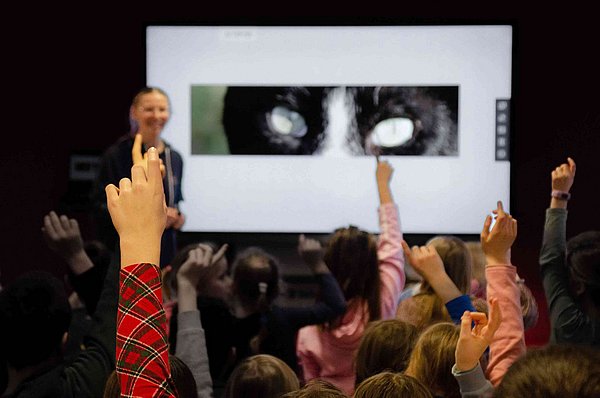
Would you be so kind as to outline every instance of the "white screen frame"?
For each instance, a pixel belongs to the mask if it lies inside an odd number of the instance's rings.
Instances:
[[[179,205],[187,217],[183,232],[242,232],[263,233],[300,232],[327,233],[340,226],[352,224],[373,232],[379,231],[376,210],[378,199],[374,176],[375,163],[372,157],[343,158],[311,156],[191,155],[190,85],[317,85],[330,86],[390,85],[399,86],[456,85],[460,86],[459,107],[459,157],[394,156],[385,158],[395,169],[391,185],[394,198],[399,207],[404,231],[410,234],[446,233],[475,234],[480,232],[483,218],[500,199],[510,211],[510,161],[495,161],[495,100],[512,96],[513,27],[509,25],[383,26],[181,26],[153,25],[146,28],[147,85],[163,88],[170,96],[172,116],[162,135],[184,158],[183,193],[185,200]]]

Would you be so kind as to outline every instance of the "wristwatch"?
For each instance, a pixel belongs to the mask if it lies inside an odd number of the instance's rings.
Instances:
[[[552,190],[551,195],[551,197],[561,200],[563,200],[567,201],[570,199],[571,195],[569,192],[560,191],[556,190]]]

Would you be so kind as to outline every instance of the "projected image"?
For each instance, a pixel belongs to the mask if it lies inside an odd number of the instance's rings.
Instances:
[[[305,155],[356,156],[367,155],[458,156],[458,86],[405,87],[391,86],[341,87],[303,86],[286,87],[242,86],[191,86],[192,155],[222,154],[245,155]]]

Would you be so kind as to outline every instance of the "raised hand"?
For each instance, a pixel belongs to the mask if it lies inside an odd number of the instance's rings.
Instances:
[[[431,286],[444,303],[446,303],[462,295],[462,294],[456,285],[448,275],[445,270],[443,262],[437,251],[433,245],[423,246],[413,246],[411,249],[406,242],[402,240],[402,247],[407,259],[411,265]]]
[[[94,266],[91,260],[84,249],[84,243],[82,238],[77,220],[69,218],[65,215],[58,216],[53,210],[49,214],[44,217],[44,225],[42,229],[43,236],[46,243],[49,248],[63,258],[73,273],[76,275],[82,274]]]
[[[376,176],[377,186],[381,204],[389,203],[393,202],[391,191],[389,187],[389,183],[391,179],[393,173],[393,169],[391,165],[386,161],[381,161],[377,155],[376,159],[377,161]]]
[[[403,239],[402,243],[403,249],[407,259],[416,272],[418,272],[425,280],[429,281],[434,277],[442,273],[445,273],[444,265],[442,260],[434,246],[430,245],[426,246],[413,246],[411,249]]]
[[[492,222],[492,218],[489,214],[485,219],[483,229],[480,236],[482,247],[486,257],[487,264],[510,264],[510,249],[516,238],[517,234],[517,220],[503,210],[502,202],[498,201],[496,212],[497,216],[496,221],[491,231],[489,230]]]
[[[485,351],[492,341],[495,333],[498,329],[502,320],[502,316],[498,300],[491,298],[489,302],[490,306],[489,315],[489,322],[485,313],[465,311],[461,319],[461,326],[460,333],[455,352],[456,370],[463,372],[468,371],[474,368]]]
[[[300,234],[298,242],[298,253],[305,263],[311,268],[312,272],[316,274],[321,273],[327,273],[330,271],[323,260],[323,251],[321,243],[314,239],[306,238],[304,234]]]
[[[228,247],[227,244],[222,245],[215,254],[209,245],[200,244],[199,246],[188,253],[188,257],[178,270],[177,275],[178,284],[185,281],[196,288],[203,275],[208,269],[211,266],[217,263],[224,255]]]
[[[575,174],[576,170],[576,165],[573,159],[569,157],[567,159],[568,163],[564,163],[554,169],[551,174],[552,180],[552,189],[555,190],[568,193],[574,181]]]
[[[53,210],[48,215],[44,216],[44,225],[42,229],[43,236],[48,247],[56,253],[66,260],[78,254],[84,250],[84,245],[77,220],[69,218],[65,215],[58,216]]]
[[[120,179],[119,188],[111,183],[105,188],[109,212],[114,226],[120,236],[121,252],[121,266],[144,262],[159,264],[161,239],[166,223],[166,206],[157,148],[150,148],[148,152],[147,170],[140,164],[134,164],[131,170],[131,180],[127,178]]]
[[[377,158],[377,162],[376,177],[378,182],[387,183],[390,181],[393,173],[393,169],[391,165],[386,161],[382,161]]]

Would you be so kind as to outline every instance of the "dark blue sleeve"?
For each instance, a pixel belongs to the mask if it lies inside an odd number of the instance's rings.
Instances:
[[[280,323],[285,324],[294,329],[298,329],[304,326],[324,323],[344,314],[346,310],[346,302],[342,291],[333,275],[328,273],[317,275],[318,282],[320,287],[320,299],[310,307],[292,308],[278,308],[276,315]]]
[[[463,295],[452,300],[445,304],[446,308],[452,319],[453,323],[460,324],[462,315],[466,311],[477,312],[473,305],[469,296]]]

